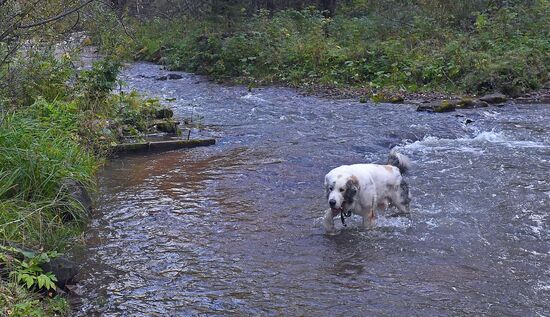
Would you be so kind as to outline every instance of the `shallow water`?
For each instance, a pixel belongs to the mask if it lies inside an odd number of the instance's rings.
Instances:
[[[418,113],[412,105],[364,104],[305,96],[286,88],[245,89],[218,85],[187,73],[182,80],[156,81],[152,77],[167,73],[154,65],[135,63],[122,75],[129,87],[160,98],[177,98],[171,105],[179,119],[192,117],[201,131],[193,130],[192,136],[212,136],[218,140],[217,146],[112,160],[100,175],[101,191],[98,206],[86,234],[87,248],[81,256],[85,260],[79,283],[83,297],[75,315],[138,316],[252,316],[410,316],[487,315],[541,316],[550,314],[550,107],[546,105],[513,105],[443,114]],[[359,162],[384,162],[390,147],[396,145],[415,162],[408,178],[413,197],[411,218],[378,218],[375,230],[360,229],[357,217],[337,236],[324,236],[320,218],[326,207],[322,185],[324,173],[338,165]],[[465,124],[466,117],[475,121]]]

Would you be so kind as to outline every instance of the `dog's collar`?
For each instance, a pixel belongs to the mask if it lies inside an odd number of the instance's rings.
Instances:
[[[341,221],[344,227],[347,227],[347,224],[345,222],[345,218],[351,217],[352,213],[352,211],[351,209],[346,212],[342,210],[340,213]]]

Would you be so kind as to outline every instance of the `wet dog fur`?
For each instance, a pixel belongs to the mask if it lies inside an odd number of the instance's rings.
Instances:
[[[384,209],[389,206],[394,206],[403,214],[409,214],[411,197],[409,191],[408,184],[404,181],[403,176],[410,167],[410,160],[404,155],[392,150],[390,154],[386,165],[372,164],[364,164],[344,165],[331,170],[325,177],[324,183],[326,192],[326,198],[330,208],[326,212],[324,218],[324,226],[327,232],[335,232],[334,218],[342,212],[346,213],[350,211],[363,217],[363,226],[374,225],[377,209]]]

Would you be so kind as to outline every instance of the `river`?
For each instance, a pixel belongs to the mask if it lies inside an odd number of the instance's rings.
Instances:
[[[218,85],[193,74],[181,73],[183,79],[158,81],[154,78],[168,73],[156,65],[136,62],[126,69],[121,77],[129,87],[152,97],[170,100],[177,119],[191,118],[195,124],[191,137],[211,136],[217,139],[216,146],[122,158],[109,162],[99,176],[100,190],[97,206],[86,233],[86,247],[80,256],[84,259],[79,285],[82,296],[74,312],[76,316],[460,316],[468,315],[507,316],[549,316],[550,310],[550,105],[510,105],[437,114],[416,112],[413,105],[375,104],[306,96],[289,88],[271,87],[249,91],[244,87]],[[374,229],[362,229],[356,216],[337,236],[325,236],[320,220],[327,206],[322,185],[324,174],[334,167],[355,162],[384,162],[392,145],[411,158],[414,166],[407,177],[413,197],[410,217],[391,218],[380,214]]]

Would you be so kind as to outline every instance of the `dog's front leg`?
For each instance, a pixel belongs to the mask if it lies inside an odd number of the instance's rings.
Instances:
[[[328,209],[325,214],[324,218],[323,219],[323,224],[325,229],[327,233],[332,233],[336,232],[336,231],[333,218],[333,214],[331,210],[332,209]]]
[[[375,217],[376,219],[375,211],[375,207],[373,206],[371,207],[370,207],[368,212],[367,213],[363,218],[363,222],[362,224],[364,228],[373,228],[375,224]]]

